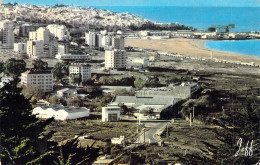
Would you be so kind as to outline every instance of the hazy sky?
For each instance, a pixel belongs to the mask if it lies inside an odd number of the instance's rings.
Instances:
[[[89,6],[231,6],[238,7],[236,6],[247,7],[260,7],[260,0],[3,0],[4,3],[12,2],[17,2],[21,4],[25,4],[27,3],[31,4],[48,5],[53,5],[57,3],[60,4],[74,5]]]

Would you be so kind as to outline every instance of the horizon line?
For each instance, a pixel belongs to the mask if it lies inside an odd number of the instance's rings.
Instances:
[[[196,5],[192,6],[184,5],[135,5],[137,6],[129,5],[103,5],[88,5],[90,6],[82,5],[74,5],[73,3],[71,4],[55,3],[57,4],[40,4],[24,3],[16,3],[19,5],[27,5],[44,6],[48,6],[52,7],[56,5],[60,5],[76,7],[189,7],[208,8],[210,7],[215,8],[222,7],[233,8],[260,8],[260,4],[259,6],[200,6]],[[0,6],[2,5],[6,5],[11,2],[5,3],[2,2],[2,4]],[[10,3],[13,4],[15,3]]]

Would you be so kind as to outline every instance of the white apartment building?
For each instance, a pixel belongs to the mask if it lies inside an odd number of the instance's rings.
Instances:
[[[55,58],[61,60],[74,61],[81,62],[79,61],[86,62],[92,61],[91,60],[91,56],[88,54],[75,55],[73,54],[57,54]]]
[[[14,35],[13,30],[14,26],[12,21],[8,20],[3,20],[5,21],[0,21],[0,45],[4,46],[2,47],[8,49],[13,49],[14,43]]]
[[[37,40],[37,32],[36,31],[33,31],[29,32],[29,40]]]
[[[19,53],[20,54],[26,54],[27,52],[27,44],[25,43],[14,43],[14,51]]]
[[[37,40],[42,40],[44,44],[49,44],[50,40],[50,32],[47,28],[41,27],[39,28],[38,28],[36,32],[37,32]]]
[[[98,46],[98,37],[97,32],[90,31],[87,33],[85,33],[85,38],[86,44],[88,44],[90,48],[94,48]]]
[[[91,66],[89,64],[79,63],[74,63],[70,65],[69,70],[69,74],[81,74],[81,78],[82,82],[86,82],[89,79],[91,79]]]
[[[58,54],[64,55],[65,54],[69,54],[69,44],[65,44],[63,45],[58,45]]]
[[[42,40],[44,43],[45,44],[49,44],[50,40],[50,33],[48,29],[43,27],[41,27],[36,30],[38,31],[33,31],[29,32],[29,40],[33,41],[38,40],[38,41]]]
[[[47,56],[51,57],[55,57],[58,52],[58,42],[56,41],[50,41],[49,45],[48,46],[48,52]]]
[[[53,37],[55,37],[60,41],[69,40],[70,36],[69,32],[66,26],[64,25],[50,24],[52,25],[49,25],[45,28],[49,29],[50,33]]]
[[[109,106],[107,107],[102,107],[102,121],[104,122],[115,121],[119,121],[120,119],[120,107],[116,106]]]
[[[112,47],[115,49],[124,50],[124,37],[119,35],[115,36],[112,38]]]
[[[110,69],[119,68],[126,68],[126,55],[124,50],[120,50],[114,49],[112,50],[106,50],[105,53],[105,68],[112,68]]]
[[[40,58],[45,57],[44,50],[44,45],[43,41],[39,41],[35,40],[37,41],[27,41],[27,55],[31,58]]]
[[[21,84],[26,86],[30,85],[31,86],[37,86],[39,87],[45,92],[53,91],[53,74],[49,71],[41,71],[29,70],[21,74]]]

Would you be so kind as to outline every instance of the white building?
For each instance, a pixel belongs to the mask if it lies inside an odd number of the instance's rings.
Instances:
[[[68,30],[66,26],[64,25],[50,24],[52,25],[49,25],[45,28],[49,29],[50,33],[53,37],[55,37],[60,41],[68,40],[70,39],[70,35]]]
[[[115,49],[113,50],[106,50],[105,53],[105,68],[112,68],[110,69],[119,68],[126,68],[126,54],[124,50],[119,50]]]
[[[36,31],[33,31],[29,32],[29,40],[37,40],[37,32]]]
[[[119,35],[118,36],[114,36],[112,39],[112,47],[115,49],[124,50],[124,37]]]
[[[91,66],[88,64],[78,63],[74,63],[70,65],[69,70],[69,74],[81,74],[81,80],[82,82],[86,82],[89,79],[91,79]]]
[[[73,97],[77,95],[77,89],[64,88],[57,91],[57,96],[60,97]]]
[[[19,53],[20,54],[26,54],[27,52],[27,44],[25,43],[14,43],[14,51]]]
[[[91,31],[87,32],[89,33],[85,33],[85,38],[86,44],[88,44],[90,48],[94,48],[98,46],[98,37],[97,32]]]
[[[80,61],[84,62],[88,62],[91,61],[91,56],[88,54],[75,55],[73,54],[74,55],[70,54],[57,54],[55,58],[61,60],[75,61],[82,62]]]
[[[13,31],[14,27],[13,22],[9,20],[3,20],[5,21],[0,21],[0,45],[4,46],[2,47],[8,49],[13,49],[14,43],[14,35]]]
[[[109,121],[119,121],[120,119],[120,107],[116,106],[110,106],[108,107],[102,107],[102,121],[106,122]]]
[[[27,55],[31,58],[39,58],[46,57],[46,55],[44,53],[44,44],[42,40],[37,40],[33,41],[27,41]]]
[[[58,45],[58,54],[64,55],[65,54],[69,54],[69,44],[65,44],[63,45]]]
[[[30,85],[31,86],[37,86],[41,88],[44,92],[48,92],[53,90],[53,74],[51,72],[47,71],[41,71],[29,70],[21,74],[21,84],[26,86]]]
[[[50,32],[47,28],[41,27],[39,28],[38,28],[36,32],[37,32],[37,40],[42,40],[44,44],[49,44],[50,40]]]
[[[102,47],[106,48],[104,47],[110,47],[111,46],[112,48],[112,36],[110,35],[103,35],[102,40],[101,38],[101,43]]]
[[[111,143],[114,144],[125,145],[125,137],[123,136],[118,137],[120,138],[113,138],[111,139]]]
[[[50,41],[49,45],[45,45],[48,47],[48,54],[47,52],[46,57],[55,57],[58,52],[58,42],[54,40],[52,41]]]
[[[134,92],[134,90],[132,86],[102,86],[100,87],[103,93],[112,93],[118,90],[124,90],[130,92]]]
[[[32,114],[33,114],[40,118],[50,118],[54,117],[55,120],[66,120],[82,118],[90,116],[89,115],[89,109],[88,109],[84,107],[79,107],[79,108],[72,106],[53,105],[52,105],[50,106],[46,106],[38,107],[34,108]]]
[[[135,59],[131,59],[128,63],[128,67],[131,68],[131,67],[140,69],[148,67],[149,60],[146,58],[133,58]]]

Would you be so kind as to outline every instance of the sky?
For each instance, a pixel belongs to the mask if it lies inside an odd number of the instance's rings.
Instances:
[[[79,6],[192,6],[207,7],[211,6],[216,7],[220,6],[231,7],[260,7],[260,0],[3,0],[3,3],[13,2],[17,2],[20,4],[28,4],[47,5],[62,4]]]

